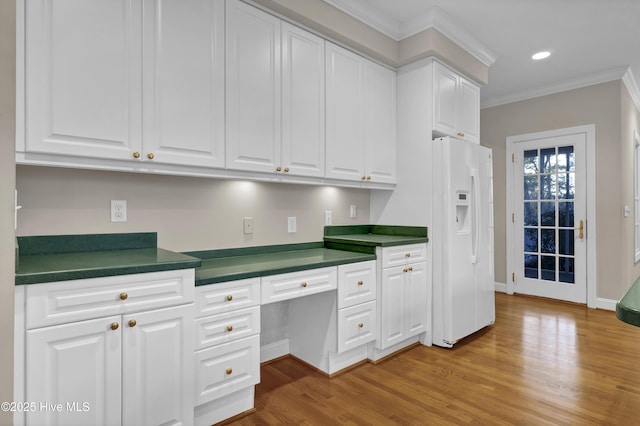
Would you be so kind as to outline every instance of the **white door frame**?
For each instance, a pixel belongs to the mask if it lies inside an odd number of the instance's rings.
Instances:
[[[584,133],[586,137],[586,152],[587,176],[586,181],[587,205],[586,228],[587,238],[586,242],[587,246],[586,270],[587,284],[587,307],[596,309],[597,299],[596,252],[597,248],[596,239],[596,161],[595,136],[595,124],[511,136],[506,138],[506,226],[506,260],[507,294],[513,294],[515,288],[511,273],[515,270],[515,251],[514,242],[515,236],[514,223],[508,221],[515,209],[512,193],[515,180],[513,163],[512,161],[516,143],[531,140],[555,137]]]

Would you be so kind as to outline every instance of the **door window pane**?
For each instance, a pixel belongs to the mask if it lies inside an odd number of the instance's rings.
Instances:
[[[538,200],[538,175],[532,176],[524,176],[524,200]]]
[[[575,194],[575,173],[562,173],[558,175],[557,190],[559,199],[573,199]]]
[[[524,202],[524,226],[538,226],[538,202]]]
[[[556,202],[540,202],[540,220],[541,226],[555,226],[556,221],[555,218],[555,214]]]
[[[556,279],[555,269],[556,257],[554,256],[541,256],[541,278],[544,280],[555,281]]]
[[[555,229],[541,229],[540,234],[540,251],[543,253],[549,253],[556,254]]]
[[[558,227],[574,227],[574,202],[558,202]]]
[[[574,230],[559,230],[558,241],[559,254],[570,255],[574,255]]]
[[[529,278],[533,278],[538,279],[538,255],[532,255],[524,254],[524,269],[525,277]]]
[[[575,283],[574,258],[564,257],[559,257],[559,281],[567,283]]]
[[[535,253],[538,252],[538,228],[529,229],[531,228],[525,228],[524,233],[524,250],[527,252],[531,252]]]
[[[554,200],[556,196],[556,175],[540,175],[540,199]]]
[[[558,168],[558,172],[571,171],[575,171],[575,167],[574,146],[566,146],[564,147],[558,147],[558,155],[557,160]]]
[[[532,150],[530,151],[525,151],[524,154],[524,167],[523,167],[525,175],[534,174],[538,173],[538,150]]]
[[[540,159],[541,173],[555,173],[556,169],[556,161],[555,148],[544,149],[540,150]]]

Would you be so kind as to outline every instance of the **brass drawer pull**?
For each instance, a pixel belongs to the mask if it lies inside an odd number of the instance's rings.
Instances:
[[[358,286],[362,286],[364,284],[362,280],[359,280],[357,283]]]
[[[232,368],[227,368],[225,372],[226,372],[227,375],[231,375],[233,371]]]
[[[359,323],[358,326],[359,328],[363,328],[364,324],[363,323]]]
[[[307,282],[304,282],[300,285],[304,288],[308,287],[307,286]]]
[[[233,330],[233,326],[230,325],[226,327],[227,332],[232,332]]]
[[[126,292],[122,292],[119,296],[120,299],[123,300],[123,301],[128,299],[128,294]]]
[[[119,326],[118,322],[112,322],[110,326],[111,330],[115,330],[114,331],[118,329],[119,327]]]
[[[227,301],[231,301],[233,300],[233,296],[232,295],[228,295],[226,298]]]

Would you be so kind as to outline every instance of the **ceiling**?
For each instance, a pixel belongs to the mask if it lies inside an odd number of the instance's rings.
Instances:
[[[434,12],[455,27],[454,33],[475,41],[489,54],[479,58],[489,65],[489,84],[482,87],[481,98],[483,107],[501,104],[620,78],[629,68],[633,76],[640,79],[640,0],[377,0],[324,0],[396,40],[400,40],[432,26]],[[548,50],[553,53],[548,59],[535,62],[530,55],[541,50]]]

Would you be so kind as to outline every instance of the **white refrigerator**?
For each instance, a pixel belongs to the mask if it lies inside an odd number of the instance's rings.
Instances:
[[[462,140],[446,137],[433,140],[433,223],[429,230],[433,253],[433,344],[450,348],[461,339],[495,322],[494,276],[493,195],[492,150],[488,148]]]

